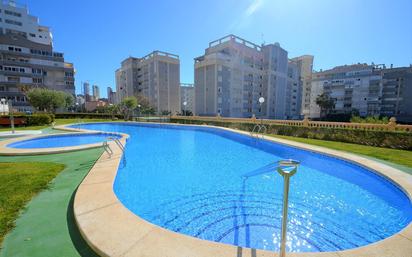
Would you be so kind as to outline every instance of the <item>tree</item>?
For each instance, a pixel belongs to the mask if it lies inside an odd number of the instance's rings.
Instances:
[[[130,97],[128,97],[124,98],[120,104],[120,107],[123,113],[124,117],[125,120],[129,120],[132,112],[137,107],[138,103],[136,97],[132,96]]]
[[[332,110],[335,108],[335,103],[334,99],[329,96],[328,94],[323,93],[317,97],[316,100],[316,104],[320,107],[321,111],[321,116],[327,116],[330,112]]]
[[[26,94],[31,105],[40,111],[50,112],[54,113],[57,108],[66,108],[72,105],[74,100],[73,95],[60,91],[51,90],[43,88],[35,88],[30,90]]]
[[[136,94],[137,102],[138,100],[138,105],[140,105],[139,110],[140,113],[145,114],[155,114],[156,112],[152,105],[150,103],[148,99],[149,98],[147,98],[141,94]]]
[[[109,105],[107,108],[108,113],[110,113],[112,117],[112,120],[116,119],[115,118],[115,114],[117,114],[119,110],[119,106],[114,104],[113,105]]]

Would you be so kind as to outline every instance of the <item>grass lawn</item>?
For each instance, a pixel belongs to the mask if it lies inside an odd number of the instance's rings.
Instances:
[[[65,165],[61,164],[42,162],[28,162],[16,163],[0,162],[0,246],[5,236],[15,225],[15,220],[18,216],[20,211],[32,197],[42,190],[48,188],[49,183],[58,173],[64,169]]]
[[[56,119],[55,121],[56,125],[63,125],[67,124],[76,123],[80,121],[83,122],[92,122],[113,121],[110,119]],[[44,129],[50,127],[50,125],[45,125],[43,126],[34,126],[20,127],[16,127],[16,130],[35,130]],[[10,127],[0,127],[0,131],[9,131],[10,129]]]
[[[383,160],[397,164],[412,168],[412,151],[393,149],[377,147],[346,143],[331,141],[313,139],[294,137],[290,136],[272,135],[272,134],[268,136],[309,144],[348,152],[349,152]]]

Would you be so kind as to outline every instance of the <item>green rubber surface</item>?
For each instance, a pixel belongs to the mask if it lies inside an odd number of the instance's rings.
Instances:
[[[75,223],[72,206],[76,189],[95,162],[100,156],[103,150],[100,148],[60,154],[32,156],[22,156],[6,157],[0,156],[0,162],[26,162],[30,161],[62,163],[67,167],[52,181],[48,190],[43,191],[33,198],[22,212],[16,222],[16,226],[6,237],[0,249],[0,257],[25,257],[30,256],[49,257],[97,256],[87,244],[81,236]]]

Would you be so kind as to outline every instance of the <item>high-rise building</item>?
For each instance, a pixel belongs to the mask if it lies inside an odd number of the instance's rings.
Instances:
[[[313,67],[313,63],[314,57],[310,55],[305,55],[297,57],[291,59],[291,61],[295,62],[297,64],[298,68],[298,73],[300,77],[300,81],[302,90],[301,99],[301,116],[308,116],[310,112],[310,104],[311,88],[311,84]]]
[[[313,73],[312,84],[312,88],[317,94],[311,94],[311,105],[313,108],[310,113],[310,117],[317,118],[321,116],[319,105],[316,108],[316,99],[320,94],[324,93],[335,101],[335,108],[330,112],[334,114],[346,114],[357,113],[362,116],[375,115],[380,115],[380,104],[382,76],[382,67],[375,65],[359,64],[339,66],[329,70]]]
[[[286,110],[285,108],[286,119],[300,119],[301,115],[301,105],[302,85],[302,81],[300,81],[299,67],[297,63],[291,60],[288,63],[287,83],[286,92]]]
[[[90,90],[90,84],[88,82],[84,82],[83,85],[83,94],[86,102],[93,100],[91,99]]]
[[[93,99],[94,101],[98,101],[100,98],[100,90],[98,86],[97,85],[93,85],[92,88],[93,95]]]
[[[108,87],[107,88],[107,94],[108,102],[111,104],[116,104],[118,103],[117,99],[117,95],[116,92],[114,92],[110,86]]]
[[[40,87],[67,92],[74,95],[75,90],[74,81],[74,69],[73,64],[65,62],[63,53],[53,51],[52,36],[48,27],[40,25],[38,18],[29,14],[26,6],[17,5],[14,1],[0,1],[0,68],[0,98],[6,98],[12,101],[14,107],[20,111],[31,111],[32,109],[25,96],[25,92],[31,88],[36,87]]]
[[[119,100],[129,96],[141,96],[145,97],[157,112],[168,111],[174,114],[180,111],[180,61],[177,55],[159,51],[155,51],[141,58],[130,57],[121,62],[121,68],[115,71],[116,81],[116,89]]]
[[[335,108],[329,112],[335,114],[357,114],[361,116],[376,116],[376,115],[397,117],[401,121],[405,121],[412,120],[412,103],[408,100],[412,98],[412,67],[388,68],[384,65],[353,64],[355,65],[349,65],[339,66],[329,70],[314,73],[311,84],[310,109],[310,118],[319,118],[321,115],[321,109],[316,103],[316,98],[323,93],[327,95],[335,101]]]
[[[382,70],[382,94],[380,110],[380,114],[386,116],[392,117],[396,117],[398,121],[411,123],[412,121],[412,66],[408,67],[393,68],[391,64],[391,68]]]
[[[253,43],[233,35],[229,35],[210,43],[203,56],[195,58],[195,115],[220,115],[228,117],[249,117],[253,116],[278,119],[299,118],[300,114],[300,102],[301,86],[298,65],[294,62],[288,60],[288,53],[278,43],[259,46]],[[259,102],[260,97],[264,97],[264,103]],[[296,103],[295,107],[290,105]]]
[[[181,108],[182,112],[189,111],[193,113],[194,111],[195,95],[194,84],[186,83],[181,83],[180,88],[180,98]]]

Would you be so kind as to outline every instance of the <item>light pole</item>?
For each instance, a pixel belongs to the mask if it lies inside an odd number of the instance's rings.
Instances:
[[[186,116],[186,109],[187,101],[185,101],[183,102],[184,108],[184,116]]]
[[[265,99],[264,97],[260,97],[258,100],[260,105],[260,112],[262,112],[262,104],[264,103]],[[263,117],[261,114],[261,124],[263,124]]]
[[[1,101],[2,113],[4,116],[6,113],[6,99],[5,98],[1,98],[0,103]]]
[[[141,108],[140,110],[141,106],[140,104],[137,105],[138,109],[138,121],[140,121],[140,114]]]
[[[15,131],[14,121],[13,110],[12,102],[11,100],[7,100],[4,98],[2,98],[1,101],[3,105],[3,107],[4,109],[7,101],[8,107],[8,108],[10,119],[12,132],[14,135]]]
[[[288,206],[289,188],[290,178],[297,172],[297,168],[300,163],[299,161],[290,159],[286,160],[282,160],[278,162],[278,166],[277,171],[284,179],[283,201],[282,216],[281,239],[280,253],[279,257],[285,257],[286,251],[287,232],[288,210]]]

